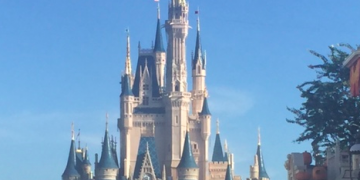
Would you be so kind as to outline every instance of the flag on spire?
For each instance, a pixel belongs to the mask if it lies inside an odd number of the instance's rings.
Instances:
[[[197,10],[196,9],[195,14],[199,14],[199,11]]]

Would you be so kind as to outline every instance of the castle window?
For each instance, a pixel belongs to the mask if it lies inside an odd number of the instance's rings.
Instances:
[[[195,150],[196,148],[197,150],[197,144],[193,144]]]
[[[143,90],[149,90],[149,85],[148,84],[144,84],[143,86]]]
[[[142,104],[145,105],[149,105],[149,97],[145,96],[144,96],[142,100]]]
[[[180,88],[178,84],[175,86],[175,91],[180,91]]]

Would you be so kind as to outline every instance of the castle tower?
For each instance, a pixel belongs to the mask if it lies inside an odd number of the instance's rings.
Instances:
[[[160,13],[160,7],[158,3],[157,27],[156,30],[155,41],[154,50],[156,66],[156,75],[159,87],[161,92],[165,86],[164,79],[165,81],[165,67],[166,61],[165,63],[166,55],[164,47],[161,30]]]
[[[202,153],[201,159],[199,163],[200,168],[200,172],[199,177],[202,179],[207,179],[208,177],[208,166],[209,146],[209,139],[211,132],[211,115],[206,96],[203,100],[202,109],[200,113],[198,114],[200,123],[201,125],[201,136],[202,140],[201,143],[202,143],[204,147],[204,151]]]
[[[107,125],[108,127],[108,123],[106,121],[106,127],[104,139],[102,147],[102,151],[100,161],[97,163],[95,171],[95,180],[115,180],[117,179],[118,171],[119,170],[113,155],[112,148],[109,141],[108,130]]]
[[[168,19],[165,24],[168,40],[167,46],[166,69],[166,96],[163,97],[163,101],[165,106],[165,120],[166,118],[165,127],[167,130],[166,134],[167,138],[166,143],[169,149],[166,153],[165,162],[166,167],[168,168],[167,173],[175,179],[176,179],[177,167],[180,161],[185,134],[188,121],[191,93],[187,92],[187,82],[186,59],[186,38],[188,34],[188,5],[185,0],[172,0],[169,5]]]
[[[187,130],[185,135],[185,139],[184,144],[183,151],[182,155],[181,160],[177,168],[178,172],[178,180],[199,180],[199,169],[197,165],[193,156],[191,144],[189,134],[189,130]]]
[[[122,88],[120,96],[120,117],[118,120],[118,127],[120,130],[120,134],[121,142],[125,145],[122,145],[120,149],[121,165],[121,172],[125,177],[129,177],[130,173],[130,158],[125,157],[130,157],[131,153],[131,141],[130,132],[132,128],[133,124],[133,114],[132,116],[133,110],[132,110],[134,103],[134,96],[132,90],[132,76],[130,56],[130,38],[128,33],[127,40],[127,49],[125,65],[125,73],[121,79],[121,86]]]
[[[270,179],[266,171],[264,161],[261,150],[261,144],[260,127],[258,130],[258,140],[257,153],[256,151],[254,166],[251,166],[250,169],[251,175],[255,175],[253,177],[259,180],[268,180]]]
[[[166,84],[166,90],[169,92],[177,91],[182,92],[187,92],[187,82],[186,59],[186,40],[188,33],[189,24],[188,23],[188,5],[185,0],[171,0],[169,6],[168,19],[165,26],[168,37],[167,50],[167,57],[166,68],[167,73]]]
[[[88,150],[87,147],[85,150],[85,154],[84,159],[82,165],[83,172],[82,179],[83,180],[88,180],[92,179],[91,165],[88,155]]]
[[[68,159],[66,167],[62,175],[62,180],[80,180],[80,175],[76,169],[76,165],[75,150],[75,144],[74,135],[73,124],[72,127],[72,135],[71,142]]]
[[[206,61],[205,56],[202,55],[202,50],[200,36],[200,20],[198,15],[197,24],[197,33],[195,51],[194,56],[192,60],[192,84],[193,82],[192,88],[193,86],[192,95],[192,113],[196,115],[196,114],[200,112],[202,108],[202,104],[206,91],[205,83],[206,71],[205,67],[206,65]],[[200,11],[196,11],[197,15]]]

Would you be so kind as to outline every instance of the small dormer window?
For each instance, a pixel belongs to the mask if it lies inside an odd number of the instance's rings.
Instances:
[[[144,84],[143,86],[143,90],[149,90],[149,85],[148,84]]]

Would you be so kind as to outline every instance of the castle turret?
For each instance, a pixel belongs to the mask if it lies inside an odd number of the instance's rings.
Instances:
[[[87,147],[85,150],[85,154],[84,159],[82,165],[83,172],[82,179],[83,180],[88,180],[92,179],[91,165],[88,155],[88,150]]]
[[[131,69],[130,52],[130,38],[128,33],[127,38],[127,48],[126,52],[125,73],[121,79],[121,88],[122,86],[120,97],[120,117],[118,120],[118,127],[120,130],[120,134],[121,142],[126,145],[120,148],[121,165],[122,174],[126,177],[129,177],[130,159],[125,156],[126,154],[129,158],[131,153],[130,146],[131,148],[130,136],[130,132],[128,132],[132,129],[133,123],[133,113],[134,99],[134,95],[132,90],[133,78]]]
[[[221,142],[220,137],[219,124],[219,120],[217,120],[217,130],[215,139],[215,143],[213,151],[212,161],[214,162],[218,162],[227,161],[224,157],[224,155]]]
[[[198,180],[199,178],[199,170],[198,166],[195,161],[192,151],[189,134],[189,130],[187,130],[184,143],[182,155],[180,162],[177,168],[178,170],[178,180]]]
[[[109,123],[106,123],[106,127],[103,145],[102,146],[102,151],[100,160],[96,167],[95,172],[95,179],[98,180],[116,180],[118,173],[118,167],[114,158],[113,157],[111,146],[109,140],[107,124]]]
[[[75,150],[75,144],[74,135],[73,124],[72,127],[72,135],[71,142],[68,159],[66,167],[62,175],[62,180],[80,180],[80,175],[76,169],[76,165]]]
[[[206,63],[205,55],[204,57],[202,54],[202,50],[200,36],[200,20],[198,15],[197,24],[197,35],[196,40],[195,51],[194,56],[192,60],[192,81],[193,83],[192,88],[193,86],[192,95],[192,114],[196,114],[201,111],[202,107],[202,102],[206,93],[205,81],[206,73],[205,67]],[[196,10],[197,14],[200,12]]]
[[[260,127],[258,130],[258,143],[257,150],[256,154],[258,163],[258,170],[259,174],[258,176],[259,178],[257,179],[262,180],[268,180],[270,179],[266,171],[264,161],[261,150],[261,144]]]
[[[154,50],[156,65],[156,73],[157,81],[161,92],[165,85],[164,81],[165,79],[165,67],[166,61],[165,63],[166,56],[164,47],[163,42],[161,29],[160,14],[160,7],[158,3],[157,27],[156,30],[155,41]]]

